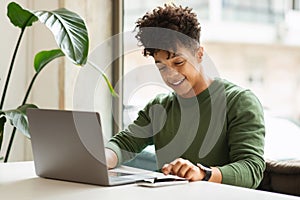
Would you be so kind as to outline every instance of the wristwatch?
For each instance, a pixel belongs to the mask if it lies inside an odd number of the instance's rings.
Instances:
[[[212,169],[208,167],[206,167],[199,163],[197,163],[197,166],[206,173],[205,174],[205,175],[203,179],[201,180],[204,181],[208,181],[210,178],[212,174]]]

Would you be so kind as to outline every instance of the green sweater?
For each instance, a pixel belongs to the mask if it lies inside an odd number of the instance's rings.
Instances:
[[[106,146],[117,153],[119,164],[132,158],[135,154],[140,152],[148,145],[154,144],[156,152],[158,166],[159,170],[164,164],[172,161],[177,158],[182,158],[187,159],[195,164],[200,163],[207,166],[214,166],[218,167],[222,174],[222,183],[251,188],[256,188],[259,184],[262,178],[265,167],[265,163],[263,158],[265,129],[264,125],[263,110],[259,101],[251,91],[243,89],[223,79],[215,79],[209,87],[201,93],[195,97],[186,99],[180,97],[174,93],[159,95],[147,104],[145,108],[139,112],[137,119],[124,130],[114,136]]]

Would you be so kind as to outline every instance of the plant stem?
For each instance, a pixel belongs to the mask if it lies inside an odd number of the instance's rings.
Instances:
[[[16,57],[21,41],[23,35],[25,30],[25,28],[22,28],[15,48],[11,62],[8,73],[5,84],[4,89],[2,95],[0,106],[0,110],[4,109],[3,108],[4,103],[8,86],[12,71],[15,61]],[[8,149],[5,157],[4,162],[7,162],[9,154],[12,144],[16,130],[16,129],[14,126],[12,133],[9,143]]]
[[[29,95],[33,85],[39,73],[38,71],[37,73],[35,73],[34,77],[32,79],[26,92],[25,96],[23,100],[22,105],[26,104],[27,99]]]
[[[0,110],[4,109],[3,108],[4,103],[9,82],[11,75],[15,60],[17,54],[21,41],[23,34],[25,30],[25,28],[22,28],[21,31],[20,35],[15,48],[11,62],[10,66],[6,80],[4,88],[2,95],[0,106]]]
[[[16,131],[16,127],[14,127],[10,138],[7,150],[5,155],[4,162],[5,164],[8,160],[11,149],[14,139]],[[27,100],[33,85],[39,73],[40,72],[37,72],[32,79],[26,92],[26,94],[23,100],[22,105],[24,105],[25,104]]]
[[[11,135],[7,150],[5,155],[4,162],[5,164],[8,160],[10,152],[13,142],[16,131],[16,127],[14,127]]]

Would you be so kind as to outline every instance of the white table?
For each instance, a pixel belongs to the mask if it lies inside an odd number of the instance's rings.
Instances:
[[[50,199],[61,200],[59,199],[68,200],[91,200],[95,199],[108,200],[136,200],[152,200],[167,199],[174,200],[178,199],[183,200],[193,200],[191,199],[207,200],[211,199],[250,200],[280,200],[289,199],[300,200],[300,198],[298,197],[248,189],[226,185],[204,182],[196,182],[180,185],[168,186],[157,188],[149,188],[138,186],[134,184],[110,187],[103,187],[92,185],[53,180],[36,177],[33,162],[16,162],[14,163],[0,163],[0,199],[21,200],[33,200],[37,199],[42,200]]]

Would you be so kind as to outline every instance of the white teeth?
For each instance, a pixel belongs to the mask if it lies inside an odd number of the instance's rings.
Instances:
[[[172,85],[177,86],[182,83],[185,79],[185,78],[181,80],[174,83],[171,83]]]

